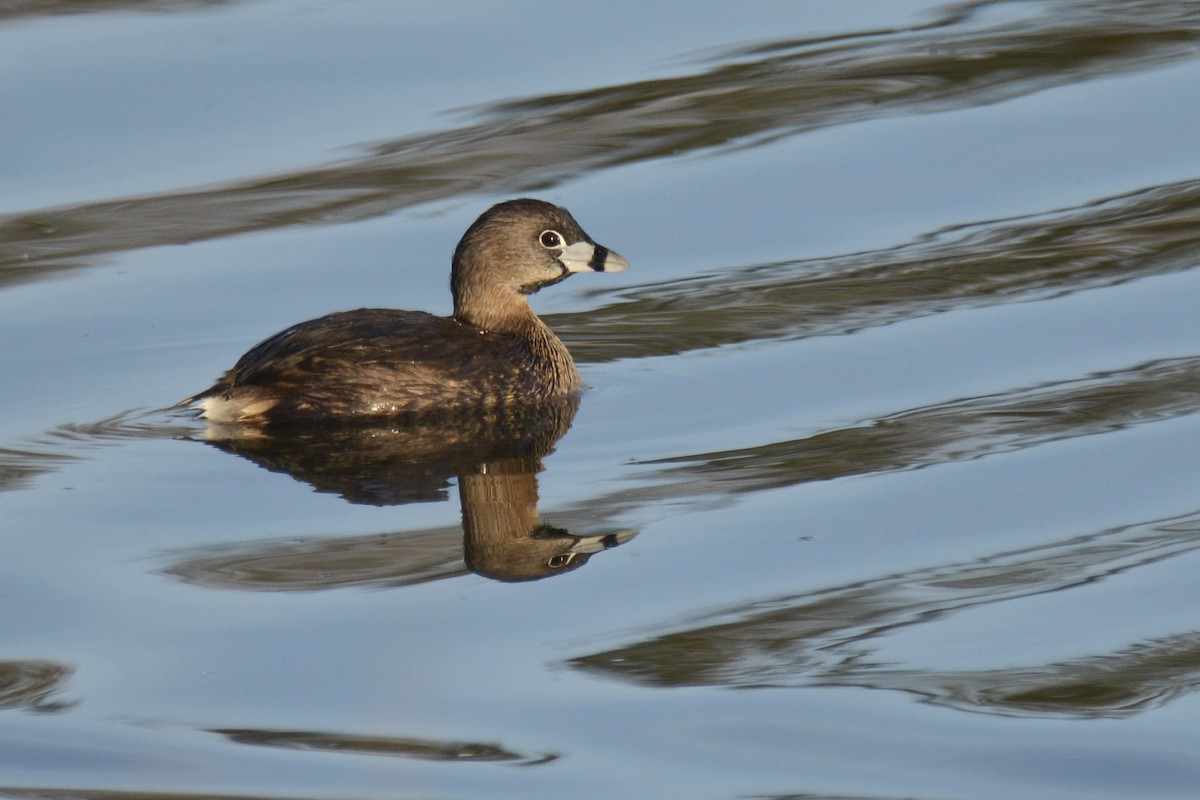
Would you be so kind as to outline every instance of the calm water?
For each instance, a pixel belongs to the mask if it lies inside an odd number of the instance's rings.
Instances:
[[[0,3],[0,797],[22,798],[204,797],[321,798],[1196,798],[1200,784],[1200,435],[1200,7],[1182,2],[786,2],[704,12],[669,4],[403,4],[369,0],[43,2]],[[448,312],[448,257],[462,230],[492,201],[530,193],[568,206],[590,233],[630,259],[629,273],[577,277],[534,301],[576,355],[590,391],[548,419],[461,424],[216,448],[193,420],[156,410],[204,387],[253,343],[289,324],[337,309],[379,304]]]

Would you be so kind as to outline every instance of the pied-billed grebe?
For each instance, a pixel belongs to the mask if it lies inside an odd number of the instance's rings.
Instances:
[[[448,318],[415,311],[366,309],[335,313],[290,327],[253,347],[214,386],[178,404],[200,410],[209,421],[263,424],[397,416],[443,409],[492,408],[542,402],[579,392],[583,383],[567,349],[531,309],[526,296],[579,272],[622,271],[629,266],[621,256],[592,241],[567,210],[539,200],[519,199],[500,203],[482,214],[467,230],[453,254],[451,282],[455,312]]]

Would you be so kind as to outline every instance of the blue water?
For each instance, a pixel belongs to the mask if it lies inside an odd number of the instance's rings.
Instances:
[[[444,6],[276,1],[9,4],[0,20],[0,420],[0,797],[431,797],[1192,798],[1200,781],[1200,589],[1200,472],[1200,146],[1200,11],[1168,2],[784,3],[712,10],[661,4]],[[417,448],[404,432],[293,453],[318,470],[343,457],[366,464],[354,485],[205,445],[201,423],[161,409],[205,387],[251,345],[287,325],[340,309],[376,304],[449,313],[448,258],[463,229],[495,200],[531,194],[568,206],[590,234],[630,260],[628,273],[580,276],[537,295],[533,304],[573,351],[588,387],[570,428],[533,473],[505,464],[461,475],[416,459],[421,480],[392,469]],[[488,579],[462,519],[489,488],[549,525],[612,546],[540,581]],[[373,496],[422,493],[423,502],[361,503],[364,484]]]

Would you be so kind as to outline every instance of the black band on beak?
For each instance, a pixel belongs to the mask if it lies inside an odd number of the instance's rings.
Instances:
[[[594,246],[594,251],[591,259],[589,260],[588,265],[593,271],[605,271],[605,262],[607,259],[609,251],[606,247],[598,244]]]

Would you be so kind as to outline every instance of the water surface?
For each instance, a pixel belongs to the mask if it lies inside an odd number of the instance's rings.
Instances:
[[[1200,146],[1200,11],[1169,2],[806,3],[687,13],[667,4],[437,8],[375,2],[126,2],[13,2],[0,12],[0,132],[0,331],[0,795],[7,797],[424,797],[1191,798],[1200,782],[1200,471]],[[527,193],[567,205],[590,233],[630,259],[629,273],[578,277],[533,299],[573,352],[590,387],[578,406],[531,418],[385,427],[358,435],[214,446],[196,421],[160,410],[205,386],[252,344],[289,324],[334,310],[378,304],[448,313],[448,258],[461,231],[493,201]]]

